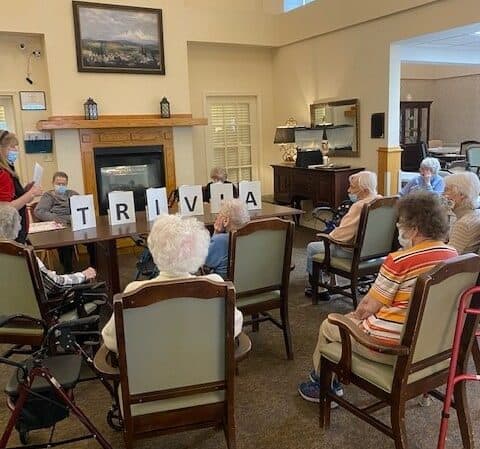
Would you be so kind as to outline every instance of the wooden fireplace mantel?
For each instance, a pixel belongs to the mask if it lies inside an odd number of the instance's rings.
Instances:
[[[207,118],[193,118],[191,114],[177,114],[173,115],[169,118],[161,118],[160,115],[152,114],[147,114],[143,115],[106,115],[100,116],[98,120],[85,120],[83,116],[52,116],[45,120],[41,120],[37,122],[37,130],[45,130],[70,129],[93,129],[116,128],[128,128],[175,127],[204,126],[208,124]]]

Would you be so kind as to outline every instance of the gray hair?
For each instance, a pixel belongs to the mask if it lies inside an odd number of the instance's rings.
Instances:
[[[354,174],[349,177],[349,181],[352,183],[353,181],[357,183],[361,190],[368,190],[372,194],[377,195],[377,177],[376,173],[369,171],[363,171]]]
[[[5,239],[12,240],[16,239],[21,228],[21,219],[19,214],[17,210],[13,207],[9,205],[5,204],[0,204],[0,238]]]
[[[423,159],[420,165],[420,168],[428,169],[432,172],[433,176],[437,174],[441,167],[439,162],[437,158],[429,157]]]
[[[462,172],[450,175],[445,178],[445,186],[453,190],[456,194],[460,194],[463,198],[462,205],[475,209],[478,204],[478,198],[480,194],[480,181],[477,175],[472,172]]]
[[[225,168],[217,167],[213,167],[210,173],[210,178],[214,178],[221,179],[223,182],[227,180],[227,172]]]
[[[196,272],[203,264],[207,256],[210,240],[210,234],[203,224],[194,218],[183,218],[178,215],[161,215],[155,221],[148,238],[148,246],[152,254],[153,259],[160,272],[167,272],[171,274],[178,275]]]
[[[241,227],[245,224],[250,221],[250,216],[247,207],[245,203],[239,199],[234,199],[230,200],[226,200],[222,205],[218,213],[225,217],[229,218],[229,222],[228,231],[234,231]]]

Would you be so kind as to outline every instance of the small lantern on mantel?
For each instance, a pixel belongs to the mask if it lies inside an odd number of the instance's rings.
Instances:
[[[170,104],[166,97],[163,97],[160,103],[160,114],[161,118],[170,118]]]
[[[97,120],[98,118],[98,107],[96,102],[95,102],[90,96],[84,104],[84,109],[85,119],[88,120]]]

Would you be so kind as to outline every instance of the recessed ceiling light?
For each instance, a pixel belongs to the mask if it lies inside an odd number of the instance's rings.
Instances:
[[[476,35],[480,35],[480,31],[477,31],[473,33]]]

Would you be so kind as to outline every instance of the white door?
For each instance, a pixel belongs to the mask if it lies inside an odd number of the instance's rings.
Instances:
[[[208,174],[213,167],[222,167],[226,169],[228,174],[228,180],[235,183],[244,180],[258,180],[258,143],[257,100],[255,96],[207,96],[206,102],[208,118],[207,141],[207,166]]]

